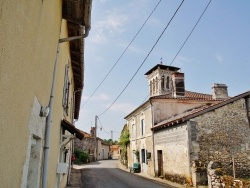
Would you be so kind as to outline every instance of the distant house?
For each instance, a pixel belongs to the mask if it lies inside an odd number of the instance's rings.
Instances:
[[[120,157],[120,146],[118,145],[111,145],[110,148],[111,158],[114,159],[119,159]]]
[[[164,121],[158,123],[152,128],[155,146],[154,145],[155,159],[155,169],[158,175],[162,175],[171,179],[175,176],[188,178],[192,185],[203,184],[207,182],[207,168],[209,161],[219,161],[222,165],[223,171],[228,175],[233,175],[233,161],[235,168],[235,176],[238,178],[249,178],[250,176],[250,123],[250,91],[212,105],[208,105],[178,114],[175,116]]]
[[[74,148],[77,149],[81,150],[89,154],[89,162],[100,160],[108,159],[110,154],[110,144],[105,142],[105,141],[100,138],[95,136],[96,134],[95,127],[91,127],[91,132],[90,134],[80,130],[84,138],[81,140],[77,138],[75,138],[74,143]]]
[[[146,172],[153,176],[160,174],[155,170],[157,169],[155,161],[155,148],[154,140],[151,128],[163,121],[189,110],[210,104],[215,104],[221,101],[221,98],[227,98],[227,92],[221,94],[221,96],[216,95],[217,97],[207,94],[198,93],[185,90],[184,73],[180,73],[180,68],[158,64],[144,74],[147,76],[150,96],[148,100],[141,105],[125,117],[130,133],[130,144],[128,154],[128,166],[132,166],[134,162],[139,162],[141,165],[141,171]]]
[[[85,137],[81,140],[77,138],[74,139],[74,148],[83,151],[89,155],[89,162],[95,161],[96,159],[95,152],[96,144],[96,140],[94,136],[81,130],[80,129],[81,134]]]
[[[106,142],[98,137],[98,155],[97,160],[105,160],[109,159],[110,151],[110,144]]]

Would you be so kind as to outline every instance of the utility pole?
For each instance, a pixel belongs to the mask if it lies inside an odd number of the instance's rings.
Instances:
[[[96,151],[96,162],[98,159],[98,144],[97,131],[97,120],[98,116],[96,114],[95,119],[95,137]]]
[[[111,140],[113,144],[113,131],[111,129]]]

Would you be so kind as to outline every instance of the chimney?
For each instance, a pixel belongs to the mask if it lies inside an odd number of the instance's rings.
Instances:
[[[221,84],[215,83],[212,87],[212,98],[215,99],[224,99],[228,98],[228,94],[227,87],[225,84]]]
[[[90,130],[91,137],[96,137],[96,128],[95,127],[91,127],[91,132]]]
[[[176,97],[180,97],[185,96],[185,92],[184,77],[184,73],[182,73],[176,72],[172,74],[173,90],[173,96]]]

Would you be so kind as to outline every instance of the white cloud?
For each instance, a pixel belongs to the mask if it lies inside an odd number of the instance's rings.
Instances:
[[[101,3],[106,3],[107,0],[100,0]]]
[[[187,63],[193,61],[193,58],[191,58],[183,56],[177,56],[177,58],[175,60],[176,62],[181,64],[182,63]]]
[[[220,63],[224,62],[224,58],[220,55],[216,55],[216,60]]]
[[[116,112],[122,112],[128,114],[128,113],[132,112],[132,109],[133,111],[136,107],[130,103],[116,103],[109,109]],[[110,105],[111,104],[105,106],[107,109]]]
[[[83,98],[82,96],[83,102],[87,100],[89,100],[87,99],[94,101],[92,100],[99,100],[97,101],[103,100],[101,101],[106,101],[110,99],[110,97],[104,94],[100,94],[96,96],[94,95],[89,99],[89,98],[89,96],[83,96]]]
[[[90,37],[91,42],[98,44],[106,43],[108,40],[108,35],[110,34],[114,35],[123,33],[125,30],[125,25],[128,20],[128,16],[123,14],[119,11],[116,9],[112,9],[114,10],[108,11],[103,15],[102,15],[101,19],[100,19],[92,24],[92,29]]]

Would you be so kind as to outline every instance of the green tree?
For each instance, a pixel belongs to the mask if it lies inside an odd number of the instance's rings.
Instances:
[[[110,144],[110,145],[114,145],[118,144],[118,141],[116,140],[113,141],[112,139],[103,139],[103,141]]]
[[[120,140],[119,144],[121,149],[121,162],[125,165],[127,165],[127,158],[128,160],[127,153],[127,148],[130,142],[130,136],[129,132],[128,127],[129,126],[125,125],[123,131],[121,133]]]

